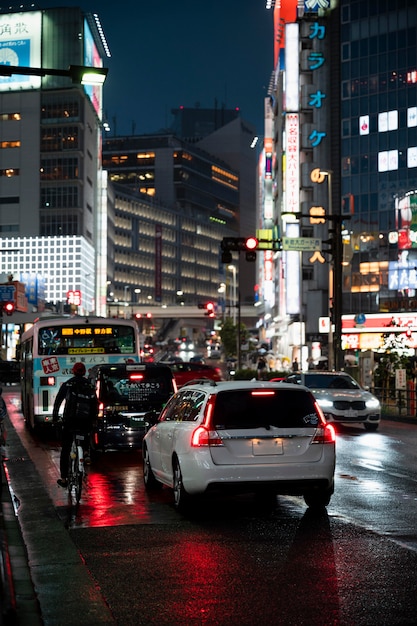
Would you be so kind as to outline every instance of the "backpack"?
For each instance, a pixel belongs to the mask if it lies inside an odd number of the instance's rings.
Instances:
[[[97,401],[94,388],[86,379],[82,378],[78,379],[74,378],[68,382],[65,407],[64,412],[64,421],[73,428],[77,428],[85,430],[90,430],[96,414]]]

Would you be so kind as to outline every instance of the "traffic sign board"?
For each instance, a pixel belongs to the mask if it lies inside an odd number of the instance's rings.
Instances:
[[[6,284],[7,285],[3,284],[4,285],[0,285],[0,301],[3,302],[14,301],[15,299],[15,286],[11,284],[12,285]]]
[[[282,237],[282,246],[283,250],[292,251],[321,251],[322,245],[322,240],[319,238],[297,237]]]

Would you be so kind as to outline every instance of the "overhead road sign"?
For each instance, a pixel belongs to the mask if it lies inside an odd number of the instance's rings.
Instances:
[[[282,249],[286,251],[321,251],[322,245],[322,240],[319,238],[296,237],[296,238],[283,236],[282,241]]]

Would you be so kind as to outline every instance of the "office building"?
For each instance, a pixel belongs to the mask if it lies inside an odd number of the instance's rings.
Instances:
[[[119,299],[124,288],[129,286],[129,293],[137,288],[141,289],[137,301],[144,302],[150,293],[154,302],[168,305],[180,301],[192,306],[209,299],[218,302],[220,314],[225,306],[224,293],[218,289],[230,280],[227,268],[220,263],[220,242],[224,236],[238,236],[242,218],[250,207],[254,229],[255,223],[254,203],[244,189],[248,182],[248,175],[242,189],[242,175],[251,170],[240,162],[239,150],[242,134],[247,137],[247,155],[253,130],[244,130],[245,124],[233,111],[233,121],[213,131],[215,125],[199,124],[210,133],[206,136],[194,131],[201,112],[204,120],[206,110],[190,111],[193,123],[188,123],[187,111],[181,111],[182,126],[176,121],[177,132],[181,135],[186,127],[191,135],[186,138],[162,131],[158,134],[127,137],[106,137],[103,146],[103,164],[116,191],[116,225],[115,290]],[[124,245],[133,247],[135,262],[122,260],[119,236]],[[253,302],[254,275],[245,291],[248,301]],[[126,222],[124,215],[129,198],[132,207],[136,207],[131,214],[132,221]],[[128,229],[134,224],[131,235],[122,232],[128,222]],[[253,155],[249,154],[246,162],[254,164]],[[254,184],[250,190],[254,197]]]
[[[97,16],[85,14],[78,8],[58,8],[41,11],[33,10],[0,13],[1,32],[0,37],[0,131],[1,135],[0,202],[0,243],[2,250],[2,273],[43,285],[35,294],[43,292],[46,301],[65,304],[68,293],[76,295],[80,312],[87,313],[97,310],[105,287],[107,270],[100,267],[105,232],[98,228],[107,212],[107,199],[103,197],[100,147],[102,104],[102,86],[82,86],[64,72],[70,66],[84,66],[102,68],[110,53]],[[34,69],[33,75],[12,73],[6,74],[11,65]],[[32,307],[42,309],[42,301],[37,302]],[[45,67],[53,70],[50,74],[42,72]]]
[[[264,227],[276,228],[278,233],[295,239],[312,238],[320,242],[317,250],[282,250],[272,259],[263,259],[264,269],[268,261],[272,269],[267,282],[261,273],[261,286],[265,315],[263,323],[265,333],[279,352],[304,359],[337,356],[339,367],[345,353],[380,349],[382,338],[380,314],[391,314],[394,326],[416,327],[416,219],[415,214],[417,181],[416,48],[417,6],[411,1],[390,2],[352,1],[300,3],[289,1],[274,6],[275,62],[265,111],[265,143],[261,169],[262,191],[260,209]],[[334,262],[335,229],[339,228],[341,245],[337,256],[339,263]],[[410,349],[417,346],[411,330]]]

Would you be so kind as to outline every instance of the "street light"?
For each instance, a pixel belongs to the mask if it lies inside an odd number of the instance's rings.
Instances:
[[[87,85],[103,85],[107,77],[108,69],[106,68],[93,67],[74,65],[70,65],[67,70],[62,69],[46,68],[37,68],[21,66],[5,65],[0,65],[0,76],[20,75],[31,76],[59,76],[71,78],[73,83]]]

